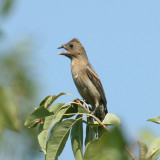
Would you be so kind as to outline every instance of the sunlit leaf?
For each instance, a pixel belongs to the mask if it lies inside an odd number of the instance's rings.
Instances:
[[[154,139],[155,135],[155,134],[152,130],[145,128],[144,128],[140,130],[139,134],[139,138],[140,140],[145,142],[146,143],[150,144],[153,139]]]
[[[71,133],[71,140],[72,148],[74,155],[75,159],[78,160],[83,160],[83,130],[82,121],[78,120],[80,121],[76,122],[72,128]],[[82,118],[82,115],[78,115],[76,119],[80,118],[81,116]]]
[[[145,157],[148,150],[148,148],[146,144],[142,142],[138,141],[139,149],[139,160],[145,160]]]
[[[105,116],[105,117],[103,121],[102,122],[103,124],[108,125],[113,125],[120,126],[120,121],[119,117],[116,116],[116,115],[109,113]]]
[[[160,149],[159,149],[152,155],[151,160],[157,160],[158,157],[159,159],[160,155]]]
[[[146,120],[149,121],[154,122],[160,124],[160,116],[156,117]]]
[[[148,149],[148,151],[145,158],[148,160],[154,160],[158,157],[160,156],[160,137],[158,138],[156,138],[150,145]]]
[[[120,125],[120,121],[119,117],[116,116],[116,115],[109,113],[107,113],[107,114],[102,122],[102,124],[107,125],[115,125],[119,127]],[[94,123],[95,124],[99,124],[96,120]]]

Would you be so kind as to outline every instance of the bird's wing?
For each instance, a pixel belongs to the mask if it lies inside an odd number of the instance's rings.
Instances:
[[[96,88],[100,94],[103,102],[105,106],[107,105],[107,101],[105,95],[103,87],[100,80],[98,76],[95,72],[93,68],[89,63],[86,67],[86,71],[89,78]]]

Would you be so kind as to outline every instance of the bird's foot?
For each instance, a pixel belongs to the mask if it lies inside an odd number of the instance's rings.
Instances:
[[[90,111],[91,116],[92,115],[95,115],[96,110],[92,110],[94,111]]]
[[[93,111],[92,111],[89,113],[93,115],[96,116],[96,112],[98,108],[99,107],[95,107]]]
[[[90,111],[90,114],[94,116],[95,116],[96,112],[96,109],[92,110],[94,111]],[[92,119],[91,115],[89,118]]]
[[[87,102],[84,98],[83,101],[87,104],[89,104],[88,101]]]

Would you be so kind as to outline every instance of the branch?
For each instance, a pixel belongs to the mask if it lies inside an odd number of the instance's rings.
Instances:
[[[136,160],[131,152],[125,147],[125,150],[128,154],[132,160]]]

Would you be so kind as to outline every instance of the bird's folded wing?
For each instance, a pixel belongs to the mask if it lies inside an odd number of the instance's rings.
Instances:
[[[107,105],[107,101],[105,95],[103,87],[100,80],[98,76],[95,72],[93,68],[89,63],[86,67],[86,71],[89,78],[96,88],[100,94],[103,102],[105,106]]]

